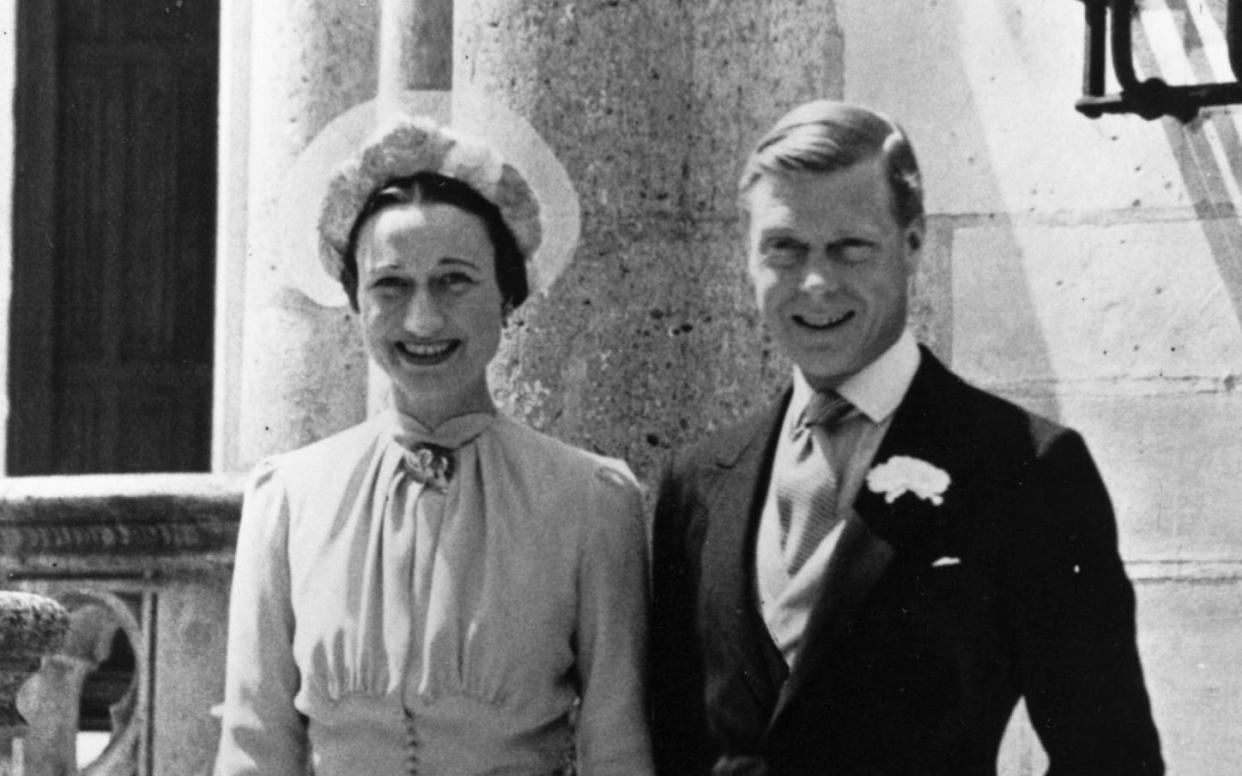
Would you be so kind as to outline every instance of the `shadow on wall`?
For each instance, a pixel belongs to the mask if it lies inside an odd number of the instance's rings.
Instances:
[[[1191,198],[1221,279],[1228,293],[1235,314],[1242,325],[1242,224],[1226,180],[1242,181],[1242,140],[1232,114],[1218,110],[1183,125],[1172,119],[1162,119],[1162,125],[1186,191]],[[1195,25],[1187,25],[1181,30],[1193,77],[1197,82],[1208,83],[1218,80],[1206,56],[1204,43]],[[1163,76],[1152,46],[1143,29],[1139,26],[1134,42],[1135,55],[1145,72],[1157,77]],[[1170,10],[1186,12],[1186,0],[1169,0]],[[1213,141],[1219,142],[1219,156],[1212,149]]]
[[[950,113],[943,105],[911,103],[911,114],[935,117],[954,116],[950,126],[906,126],[920,155],[930,209],[929,242],[913,300],[913,323],[922,338],[963,377],[1053,419],[1061,416],[1050,346],[1035,303],[1036,293],[1027,270],[1026,247],[1018,234],[1016,214],[1026,203],[1014,200],[1015,192],[1001,184],[1003,175],[1014,174],[999,163],[984,119],[1002,109],[992,102],[998,93],[991,85],[974,82],[983,76],[969,67],[964,36],[973,28],[963,16],[966,4],[952,4],[952,13],[940,16],[945,35],[936,52],[943,52],[936,78],[938,82],[956,84],[963,93],[945,96],[966,107]],[[997,48],[1026,59],[1023,47],[1028,44],[1018,29],[1001,27],[993,32],[1008,33],[1009,38]],[[948,190],[957,184],[969,187],[965,193]],[[936,96],[929,94],[912,99],[938,101]]]

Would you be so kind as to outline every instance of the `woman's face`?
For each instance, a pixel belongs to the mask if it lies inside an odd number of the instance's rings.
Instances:
[[[370,355],[391,378],[396,408],[432,426],[454,415],[490,406],[485,369],[498,349],[502,320],[502,296],[496,279],[494,247],[481,218],[454,206],[436,203],[410,203],[385,207],[365,223],[359,235],[357,253],[359,277],[358,303],[365,344]]]

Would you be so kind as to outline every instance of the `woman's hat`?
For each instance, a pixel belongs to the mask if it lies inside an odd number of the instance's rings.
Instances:
[[[352,226],[371,194],[392,180],[422,172],[432,172],[466,183],[496,205],[526,259],[532,288],[540,273],[532,271],[543,236],[540,219],[541,209],[535,194],[522,174],[481,141],[441,125],[427,117],[398,114],[391,117],[359,151],[339,166],[330,179],[323,199],[318,226],[320,261],[331,277],[339,279]]]

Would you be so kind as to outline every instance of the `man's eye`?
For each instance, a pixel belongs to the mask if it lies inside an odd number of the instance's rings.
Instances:
[[[763,248],[764,255],[768,263],[780,266],[784,266],[798,261],[805,251],[802,245],[795,240],[787,239],[776,239],[766,243]]]
[[[849,241],[838,246],[838,255],[843,262],[850,264],[862,263],[870,260],[875,254],[876,245],[867,241],[859,240],[857,241]]]

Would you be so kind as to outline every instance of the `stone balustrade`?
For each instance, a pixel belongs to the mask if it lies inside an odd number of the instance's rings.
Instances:
[[[93,776],[172,774],[191,776],[209,773],[219,727],[210,710],[222,698],[229,577],[241,502],[242,478],[230,476],[157,474],[14,478],[0,481],[0,588],[44,594],[60,602],[68,612],[69,624],[64,642],[21,691],[20,706],[29,724],[23,743],[24,776],[78,772],[79,728],[103,729],[111,737],[80,771]]]

